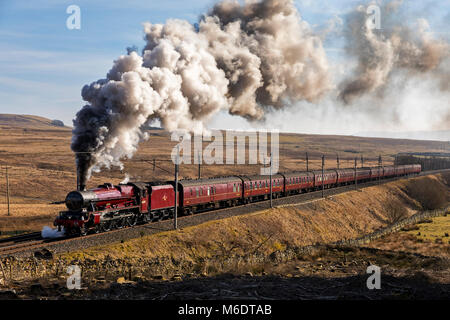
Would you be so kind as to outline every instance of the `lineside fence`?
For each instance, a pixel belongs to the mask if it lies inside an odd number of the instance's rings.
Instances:
[[[399,231],[406,226],[411,225],[417,224],[426,219],[442,216],[445,216],[450,213],[450,205],[448,205],[444,208],[420,212],[415,214],[412,216],[397,222],[389,226],[385,227],[370,234],[357,239],[345,240],[339,241],[334,244],[338,245],[342,245],[357,246],[365,244],[389,234],[394,233]]]

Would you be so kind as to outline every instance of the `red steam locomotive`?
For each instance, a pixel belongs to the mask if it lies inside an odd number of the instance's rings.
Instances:
[[[61,212],[54,222],[58,229],[64,228],[66,235],[85,235],[89,232],[102,232],[134,225],[173,217],[175,199],[174,182],[168,182],[128,183],[114,186],[108,182],[92,190],[73,191],[68,194],[64,202],[69,210]],[[270,176],[233,176],[217,178],[186,180],[178,181],[178,197],[177,202],[179,215],[189,215],[197,212],[238,205],[256,201],[268,200],[270,196]],[[325,170],[322,177],[322,171],[297,172],[281,173],[272,176],[272,197],[276,198],[318,190],[328,188],[380,179],[421,173],[421,165],[406,165],[368,168],[348,169]]]

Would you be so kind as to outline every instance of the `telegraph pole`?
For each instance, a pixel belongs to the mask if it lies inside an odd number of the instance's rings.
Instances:
[[[272,201],[273,196],[272,195],[272,190],[273,186],[272,179],[272,152],[270,155],[270,169],[269,167],[270,171],[270,208],[274,207],[273,206]]]
[[[361,155],[361,168],[365,167],[364,166],[364,161],[362,153]]]
[[[322,156],[322,199],[324,196],[324,162],[325,158],[323,154]]]
[[[337,157],[337,169],[339,169],[340,164],[339,155],[337,154],[336,153]]]
[[[177,227],[177,210],[178,202],[177,204],[178,192],[178,175],[179,151],[179,144],[177,147],[177,151],[175,167],[175,191],[174,210],[174,228],[176,231]]]
[[[309,165],[308,152],[306,152],[306,170],[308,173],[309,169]]]
[[[6,166],[6,181],[7,197],[8,214],[9,217],[10,215],[10,198],[9,183],[8,166],[7,164]]]
[[[382,158],[380,153],[378,161],[379,171],[379,177],[378,181],[380,185],[381,182],[381,175],[383,174],[382,163]]]
[[[355,175],[355,191],[357,188],[357,157],[355,157],[354,167]]]
[[[198,179],[201,179],[201,163],[200,150],[198,153]]]

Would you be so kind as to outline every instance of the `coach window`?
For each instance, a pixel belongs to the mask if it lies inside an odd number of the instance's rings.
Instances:
[[[196,196],[198,199],[199,195],[199,190],[197,186],[196,188]]]
[[[193,189],[191,187],[190,192],[191,198],[193,195]]]

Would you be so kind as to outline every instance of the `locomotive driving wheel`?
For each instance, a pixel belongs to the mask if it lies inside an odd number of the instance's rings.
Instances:
[[[111,222],[106,222],[102,224],[102,230],[105,232],[107,232],[111,230]]]
[[[131,217],[126,218],[126,224],[130,227],[132,227],[136,225],[137,221],[137,217],[133,215],[134,216],[129,216]]]
[[[80,226],[80,235],[82,236],[86,236],[88,234],[88,230],[84,224],[81,228]]]

